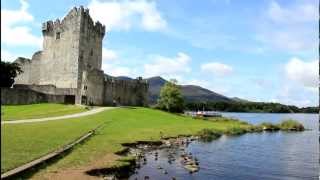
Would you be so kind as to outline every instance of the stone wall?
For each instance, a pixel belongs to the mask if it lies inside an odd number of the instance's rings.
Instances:
[[[13,88],[20,89],[28,89],[41,93],[55,95],[75,95],[77,91],[77,89],[67,88],[57,88],[53,85],[33,85],[19,84],[15,84],[14,83]]]
[[[66,103],[66,96],[64,95],[51,95],[38,92],[35,91],[30,89],[26,89],[8,88],[1,88],[1,105],[20,105],[25,104],[44,103]]]
[[[104,92],[104,104],[109,105],[113,105],[114,101],[117,105],[132,106],[147,106],[148,104],[148,83],[141,79],[127,80],[120,80],[116,78],[109,76],[105,75]]]
[[[103,105],[104,93],[104,76],[103,71],[95,69],[88,72],[86,71],[83,72],[83,79],[82,94],[85,98],[84,102],[85,104],[96,105]]]

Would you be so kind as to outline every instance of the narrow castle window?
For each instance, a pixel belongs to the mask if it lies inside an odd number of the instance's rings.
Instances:
[[[57,32],[56,35],[56,39],[60,39],[60,32]]]
[[[93,56],[93,49],[91,49],[90,54],[90,56]]]
[[[83,60],[83,51],[81,49],[80,54],[80,58],[79,56],[80,60]]]

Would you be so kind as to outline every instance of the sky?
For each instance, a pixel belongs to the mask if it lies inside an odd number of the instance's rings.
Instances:
[[[13,61],[19,56],[31,58],[34,52],[42,49],[41,23],[49,20],[62,19],[72,7],[82,5],[90,10],[90,14],[95,21],[99,21],[106,26],[106,34],[103,41],[103,54],[102,67],[105,73],[115,76],[144,77],[160,76],[166,79],[177,79],[179,84],[189,84],[198,85],[229,97],[237,97],[253,101],[276,102],[300,106],[317,106],[319,102],[318,91],[319,80],[318,75],[319,68],[318,59],[318,0],[217,0],[195,1],[182,0],[178,1],[166,0],[117,1],[95,0],[58,0],[52,1],[30,0],[1,0],[1,60]]]

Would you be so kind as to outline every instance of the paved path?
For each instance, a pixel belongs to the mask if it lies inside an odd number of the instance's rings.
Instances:
[[[116,108],[117,107],[99,107],[88,111],[75,114],[61,116],[55,117],[42,118],[36,119],[31,119],[17,120],[5,121],[1,121],[1,124],[12,124],[27,123],[40,122],[49,121],[60,120],[65,119],[74,118],[91,115],[101,112],[105,110],[108,110]]]

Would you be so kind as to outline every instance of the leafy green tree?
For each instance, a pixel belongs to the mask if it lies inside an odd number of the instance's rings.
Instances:
[[[0,77],[1,87],[11,87],[14,82],[14,78],[19,74],[23,72],[21,69],[19,64],[17,63],[13,63],[1,61],[1,64],[0,69],[1,69],[0,73]]]
[[[158,105],[157,103],[158,108],[171,112],[182,112],[184,108],[184,104],[183,97],[181,93],[180,87],[177,85],[177,81],[175,80],[171,80],[165,84],[161,89],[160,94],[158,101]]]

